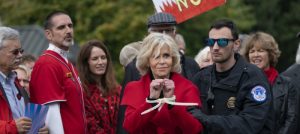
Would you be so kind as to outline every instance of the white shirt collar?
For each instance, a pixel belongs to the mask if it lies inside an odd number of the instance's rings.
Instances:
[[[69,51],[66,51],[61,49],[54,45],[55,44],[50,43],[48,49],[46,50],[51,50],[57,53],[62,57],[63,57],[66,62],[68,62],[67,58],[69,53]]]

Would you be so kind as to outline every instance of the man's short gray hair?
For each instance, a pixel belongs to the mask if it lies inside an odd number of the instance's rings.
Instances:
[[[3,42],[6,40],[18,40],[20,37],[19,32],[9,27],[5,27],[1,26],[0,29],[0,48],[4,47],[3,46]]]

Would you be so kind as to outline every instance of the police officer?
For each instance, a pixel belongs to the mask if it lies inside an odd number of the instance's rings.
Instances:
[[[201,93],[201,99],[203,103],[202,109],[190,108],[189,110],[191,114],[201,122],[203,123],[205,129],[204,134],[251,134],[272,133],[272,115],[271,111],[272,105],[271,106],[272,99],[269,85],[267,80],[263,73],[257,67],[246,62],[239,54],[235,53],[238,49],[240,45],[240,41],[238,38],[238,32],[235,24],[229,20],[218,20],[211,26],[208,39],[206,39],[205,44],[210,47],[211,54],[214,64],[203,69],[193,78],[193,82],[197,85]]]

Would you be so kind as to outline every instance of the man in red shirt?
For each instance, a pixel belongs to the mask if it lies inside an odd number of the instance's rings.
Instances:
[[[40,104],[45,104],[49,106],[49,110],[47,114],[46,121],[46,125],[49,127],[50,133],[61,134],[82,134],[86,133],[85,128],[86,128],[85,121],[85,115],[82,92],[82,88],[76,70],[71,63],[67,58],[68,50],[73,44],[73,24],[70,16],[66,13],[59,11],[51,13],[47,16],[44,26],[45,32],[46,37],[50,43],[48,48],[39,58],[35,64],[32,74],[30,84],[30,98],[32,102]]]

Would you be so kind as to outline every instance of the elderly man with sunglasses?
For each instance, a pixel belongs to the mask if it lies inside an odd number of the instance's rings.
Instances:
[[[211,56],[214,63],[201,71],[193,78],[193,82],[197,85],[201,93],[201,98],[203,105],[202,109],[189,108],[190,113],[201,122],[203,123],[205,130],[204,134],[257,134],[272,133],[272,118],[271,103],[272,101],[270,89],[267,79],[259,68],[248,63],[236,52],[239,48],[240,42],[238,38],[238,33],[236,25],[231,20],[217,20],[211,27],[209,33],[209,38],[205,40],[205,44],[210,47]]]
[[[25,111],[25,105],[28,101],[28,97],[24,88],[21,87],[17,78],[16,72],[12,71],[17,68],[20,63],[23,51],[21,47],[19,33],[15,30],[11,28],[7,27],[0,27],[0,83],[0,134],[6,134],[27,133],[31,128],[32,122],[30,118],[24,117]],[[45,127],[40,129],[40,133],[48,133],[48,129]]]

